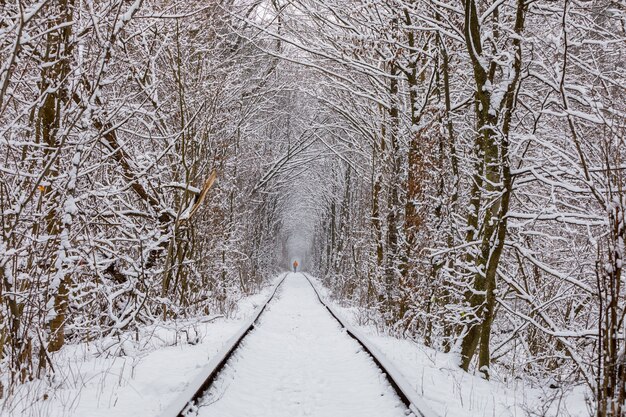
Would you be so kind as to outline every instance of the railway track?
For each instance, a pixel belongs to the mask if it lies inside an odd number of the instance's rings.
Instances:
[[[225,345],[222,349],[209,363],[200,374],[191,382],[186,390],[166,409],[161,413],[161,417],[186,417],[193,414],[197,404],[209,389],[220,373],[246,337],[255,327],[266,308],[274,299],[279,289],[289,274],[285,274],[273,288],[269,295],[240,329]],[[438,417],[437,413],[429,409],[422,399],[412,388],[405,378],[385,356],[362,334],[342,317],[323,297],[309,276],[303,273],[298,273],[304,276],[320,302],[339,325],[345,330],[346,334],[356,341],[369,356],[384,375],[395,392],[410,412],[416,417]]]

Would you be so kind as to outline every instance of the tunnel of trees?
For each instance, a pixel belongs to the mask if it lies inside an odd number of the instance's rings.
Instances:
[[[63,345],[122,332],[153,321],[232,311],[240,296],[257,292],[279,269],[289,269],[294,259],[324,283],[337,302],[358,308],[363,320],[395,336],[417,340],[436,349],[458,353],[460,368],[486,377],[524,375],[538,380],[557,373],[564,383],[583,383],[589,388],[598,416],[622,416],[626,394],[624,254],[626,187],[626,6],[610,0],[221,0],[44,0],[40,1],[0,0],[0,366],[9,372],[0,381],[0,397],[10,396],[21,383],[55,373],[52,357]]]

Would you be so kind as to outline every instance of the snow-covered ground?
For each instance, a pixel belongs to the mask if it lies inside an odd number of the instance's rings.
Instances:
[[[215,317],[203,317],[190,320],[164,323],[141,329],[139,336],[140,344],[134,341],[136,334],[125,334],[126,340],[102,340],[76,345],[67,345],[53,357],[57,373],[53,381],[39,381],[23,385],[11,403],[0,403],[0,417],[131,417],[156,416],[186,388],[187,384],[220,349],[229,338],[240,328],[242,323],[266,297],[272,286],[268,286],[264,291],[241,301],[233,318]]]
[[[549,387],[532,387],[521,378],[515,378],[509,383],[496,379],[487,381],[477,376],[466,373],[458,367],[458,357],[454,354],[440,352],[410,340],[400,339],[381,334],[376,327],[359,325],[358,313],[356,309],[341,307],[331,301],[340,314],[365,335],[401,372],[410,383],[415,391],[422,396],[430,408],[445,417],[587,417],[591,415],[586,399],[587,394],[582,386],[567,391],[561,388],[553,389]],[[319,280],[312,278],[316,286],[328,301],[329,292],[319,284]]]
[[[590,417],[585,401],[582,389],[571,392],[564,392],[547,387],[543,389],[530,387],[524,383],[522,379],[515,379],[510,385],[497,381],[487,381],[477,376],[466,373],[458,368],[458,360],[455,355],[443,353],[408,340],[403,340],[376,334],[374,327],[360,327],[368,336],[369,340],[373,342],[402,372],[418,394],[422,395],[428,405],[443,417],[521,417],[525,416],[542,417]]]
[[[298,274],[289,274],[276,299],[262,316],[259,324],[247,337],[210,390],[200,411],[202,417],[310,416],[325,417],[355,416],[390,417],[404,415],[405,408],[374,364],[354,340],[344,333],[319,302],[306,280]],[[134,334],[126,334],[127,340],[101,340],[78,345],[68,345],[54,357],[57,373],[53,381],[39,381],[24,385],[10,404],[0,404],[0,417],[128,417],[155,416],[182,393],[187,386],[267,296],[272,287],[268,286],[262,293],[242,300],[235,318],[207,317],[184,321],[164,323],[141,329],[137,343]],[[442,353],[413,342],[379,334],[374,327],[357,326],[400,371],[431,408],[443,417],[585,417],[590,416],[582,388],[571,391],[530,386],[521,379],[510,381],[487,381],[459,370],[455,355]],[[337,308],[353,325],[358,322],[355,309]]]
[[[368,354],[363,351],[359,344],[347,335],[319,301],[312,288],[304,276],[292,273],[285,280],[279,291],[279,297],[272,302],[253,331],[248,335],[215,382],[199,408],[199,417],[289,417],[304,416],[327,417],[405,417],[406,408]]]

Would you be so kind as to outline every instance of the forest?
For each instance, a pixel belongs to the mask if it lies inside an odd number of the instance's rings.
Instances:
[[[520,381],[529,386],[549,386],[557,393],[576,386],[585,392],[585,416],[626,417],[626,277],[624,273],[626,227],[626,3],[611,0],[0,0],[0,413],[12,413],[18,403],[41,401],[23,394],[36,380],[53,391],[61,371],[57,356],[70,347],[105,339],[114,352],[123,334],[144,339],[146,326],[235,314],[241,299],[261,292],[280,271],[292,269],[294,259],[327,290],[332,301],[355,312],[356,321],[383,334],[455,356],[460,370],[489,381]],[[570,415],[561,412],[529,415]]]

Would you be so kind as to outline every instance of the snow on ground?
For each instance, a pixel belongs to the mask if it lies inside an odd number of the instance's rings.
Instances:
[[[90,343],[65,346],[53,359],[57,372],[54,381],[39,381],[23,385],[11,404],[0,404],[0,417],[132,417],[155,416],[173,400],[223,345],[240,327],[242,323],[267,296],[271,286],[260,293],[242,300],[233,318],[207,317],[190,320],[164,323],[141,329],[139,339],[148,343],[139,346],[132,340],[136,334],[126,334],[127,340],[101,340]]]
[[[308,281],[300,274],[291,273],[279,290],[279,298],[274,300],[263,315],[255,329],[248,335],[211,388],[199,410],[199,417],[292,417],[303,416],[326,417],[384,417],[405,416],[406,409],[378,368],[357,342],[347,335],[318,300]]]
[[[423,396],[427,403],[443,417],[520,417],[525,416],[588,417],[589,413],[581,391],[569,392],[563,398],[561,390],[531,388],[518,379],[508,385],[495,381],[487,381],[477,376],[466,373],[459,369],[456,355],[442,353],[411,341],[376,335],[373,328],[359,327],[368,333],[368,338],[400,369],[418,393]]]
[[[306,280],[298,274],[290,274],[275,301],[261,318],[260,324],[250,333],[218,379],[206,398],[207,405],[200,408],[202,417],[316,416],[321,417],[391,417],[404,415],[405,408],[380,372],[359,345],[343,332],[318,301]],[[235,318],[209,317],[158,324],[140,330],[141,345],[134,341],[135,333],[124,335],[128,340],[101,340],[83,344],[67,346],[54,356],[57,373],[54,380],[33,382],[22,386],[12,404],[0,403],[0,417],[132,417],[155,416],[178,396],[266,297],[271,289],[271,285],[261,293],[240,301]],[[358,312],[354,309],[338,307],[344,317],[356,325],[401,372],[432,409],[444,417],[585,417],[590,416],[582,387],[569,391],[532,387],[520,379],[508,382],[488,381],[461,371],[456,365],[456,356],[436,351],[414,342],[381,335],[374,326],[358,326]],[[328,293],[317,283],[323,294]]]
[[[458,367],[458,357],[453,354],[440,352],[410,340],[400,339],[381,334],[375,326],[358,325],[358,309],[340,307],[333,303],[342,315],[365,335],[402,373],[411,384],[416,392],[421,395],[432,410],[444,417],[589,417],[590,413],[585,398],[585,391],[583,386],[570,390],[531,387],[521,379],[516,379],[507,384],[501,381],[487,381],[477,376],[466,373]],[[312,278],[320,292],[329,300],[329,292],[319,284],[319,280]]]

